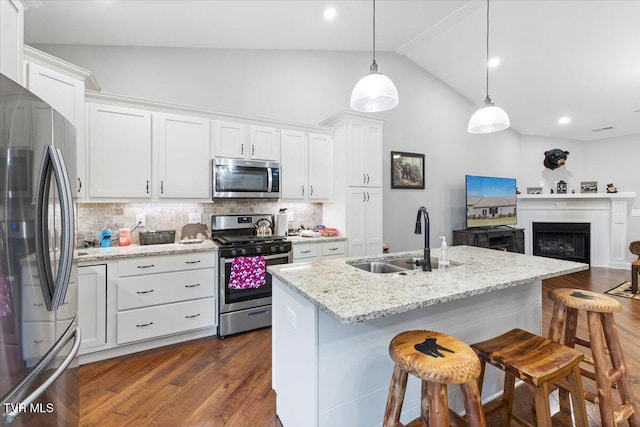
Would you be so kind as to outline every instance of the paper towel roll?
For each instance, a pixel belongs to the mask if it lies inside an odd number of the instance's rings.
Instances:
[[[288,218],[286,213],[284,214],[277,214],[276,217],[276,234],[279,236],[287,236],[288,234]]]

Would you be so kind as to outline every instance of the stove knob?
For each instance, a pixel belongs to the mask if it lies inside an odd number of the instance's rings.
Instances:
[[[280,246],[279,248],[280,252],[285,252],[285,248],[284,246]]]
[[[240,254],[243,255],[245,255],[247,252],[245,248],[241,248],[240,250]]]
[[[275,246],[271,246],[270,250],[272,251],[270,252],[275,252],[277,251],[277,247]]]
[[[237,254],[237,250],[235,249],[231,249],[230,252],[231,256],[235,257]]]
[[[256,247],[255,250],[256,253],[262,253],[262,247]]]

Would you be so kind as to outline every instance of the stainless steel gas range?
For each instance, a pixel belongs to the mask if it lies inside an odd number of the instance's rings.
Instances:
[[[284,237],[271,235],[257,236],[258,223],[264,224],[266,219],[272,225],[275,216],[267,214],[255,214],[253,215],[213,215],[211,223],[212,238],[219,247],[218,267],[219,281],[219,311],[218,334],[222,339],[227,335],[251,330],[271,325],[271,311],[272,279],[266,268],[271,265],[291,263],[292,259],[291,242],[286,241]]]

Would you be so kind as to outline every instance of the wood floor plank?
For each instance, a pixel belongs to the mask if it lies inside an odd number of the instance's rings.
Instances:
[[[268,328],[228,337],[223,340],[211,337],[85,365],[80,368],[80,425],[90,427],[135,426],[236,427],[282,427],[275,413],[275,393],[271,388],[271,330]],[[543,281],[543,331],[548,330],[552,304],[546,296],[551,288],[568,287],[603,292],[630,278],[629,271],[593,268],[585,271]],[[615,297],[623,305],[623,311],[615,316],[628,369],[636,396],[640,396],[640,301]],[[516,412],[530,421],[535,420],[532,410],[533,395],[526,385],[516,390]],[[600,420],[597,405],[586,403],[590,427],[600,427]],[[567,417],[555,416],[554,426],[568,427]],[[580,318],[579,334],[586,336],[586,319]],[[497,425],[497,419],[493,416],[488,419],[489,426]]]

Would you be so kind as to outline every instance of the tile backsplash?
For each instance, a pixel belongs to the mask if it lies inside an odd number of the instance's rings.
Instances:
[[[280,208],[287,208],[287,212],[292,212],[294,220],[288,224],[292,228],[299,228],[301,224],[308,228],[322,223],[322,203],[287,203],[251,200],[242,200],[236,201],[231,200],[208,203],[77,203],[77,223],[78,232],[84,236],[97,235],[102,228],[110,228],[113,232],[113,238],[117,237],[117,229],[125,227],[134,228],[136,221],[136,214],[144,214],[146,224],[144,228],[138,227],[132,234],[130,243],[139,244],[138,231],[165,230],[176,230],[176,240],[180,240],[182,227],[189,222],[189,213],[201,213],[201,222],[210,227],[211,215],[222,214],[277,214]]]

